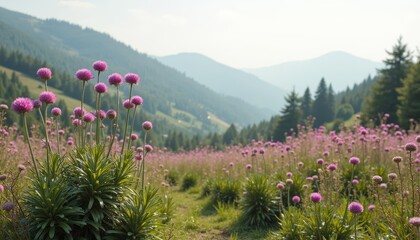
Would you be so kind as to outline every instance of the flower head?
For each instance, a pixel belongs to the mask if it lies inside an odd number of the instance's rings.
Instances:
[[[405,146],[405,150],[410,152],[417,151],[417,145],[414,143],[407,143]]]
[[[121,85],[123,79],[121,75],[117,73],[114,73],[108,76],[108,81],[110,85],[118,86]]]
[[[372,177],[372,180],[377,183],[383,182],[382,181],[382,177],[377,175],[376,175]]]
[[[351,213],[358,214],[362,213],[364,209],[362,204],[361,204],[357,202],[353,202],[349,204],[348,209]]]
[[[397,174],[395,173],[389,173],[388,176],[388,178],[392,181],[396,179],[397,178]]]
[[[92,79],[93,77],[93,75],[91,71],[87,69],[80,69],[76,72],[76,76],[79,80],[84,81],[88,81]]]
[[[131,140],[133,140],[133,141],[138,139],[138,135],[133,133],[132,135],[131,133]]]
[[[28,98],[23,98],[21,97],[14,100],[11,106],[12,110],[13,110],[19,113],[24,113],[32,111],[34,106],[33,107],[33,102],[32,100]]]
[[[146,153],[153,151],[153,147],[151,145],[147,144],[146,143],[145,148]]]
[[[321,194],[317,192],[315,192],[311,194],[310,197],[310,198],[312,202],[317,203],[321,202],[322,198]]]
[[[327,169],[331,171],[335,171],[337,168],[336,164],[331,164],[329,165],[328,165]]]
[[[299,203],[301,199],[300,198],[299,196],[294,196],[292,199],[293,202],[295,203]]]
[[[402,161],[402,157],[398,156],[395,156],[393,159],[394,162],[396,163],[400,163]]]
[[[246,166],[246,169],[251,169],[252,167],[252,165],[250,164],[246,164],[245,168]]]
[[[369,205],[368,207],[368,211],[373,211],[375,209],[375,205],[371,204],[373,205]]]
[[[0,110],[7,110],[10,108],[5,104],[0,104]]]
[[[52,78],[52,74],[50,69],[48,68],[41,68],[37,70],[37,74],[38,78],[42,79],[43,80],[50,80]]]
[[[15,204],[11,202],[7,202],[2,205],[2,209],[5,211],[10,211],[14,208]]]
[[[324,164],[324,159],[318,159],[317,162],[317,164],[322,165]]]
[[[4,186],[0,184],[0,193],[4,191]]]
[[[107,92],[107,88],[106,84],[102,83],[97,83],[94,88],[97,93],[103,93]]]
[[[87,122],[85,123],[90,123],[94,121],[95,120],[95,116],[91,113],[88,113],[83,116],[83,121]]]
[[[42,102],[38,99],[37,99],[33,101],[34,108],[38,109],[42,106]]]
[[[107,68],[107,63],[105,61],[97,60],[99,61],[95,61],[92,66],[93,66],[93,69],[99,72],[102,72],[106,70]]]
[[[143,102],[143,98],[139,96],[134,96],[131,98],[131,102],[135,105],[141,105]]]
[[[117,114],[115,110],[111,109],[110,109],[106,112],[106,116],[108,119],[112,119],[111,120],[116,118]]]
[[[356,157],[352,157],[349,159],[349,163],[355,165],[359,164],[360,163],[360,159]]]
[[[42,92],[39,96],[39,100],[43,103],[47,104],[51,104],[55,103],[56,99],[56,97],[54,93],[49,91],[46,91]]]
[[[60,108],[56,107],[54,107],[53,109],[52,107],[51,114],[54,116],[61,116],[62,112]]]
[[[125,82],[126,82],[130,84],[138,84],[139,80],[140,82],[140,77],[136,74],[132,73],[128,73],[124,76]]]
[[[74,108],[73,112],[76,117],[82,117],[86,114],[86,110],[85,109],[81,109],[81,107],[78,107]]]
[[[414,226],[416,227],[420,227],[420,217],[413,217],[409,219],[409,223]]]
[[[123,102],[123,107],[127,109],[130,109],[136,106],[131,102],[130,103],[130,99],[129,101],[128,99]]]
[[[152,129],[153,126],[151,122],[150,121],[146,121],[144,122],[143,122],[142,126],[144,130],[148,131]]]
[[[279,189],[284,189],[285,187],[286,186],[282,183],[278,183],[276,187]]]

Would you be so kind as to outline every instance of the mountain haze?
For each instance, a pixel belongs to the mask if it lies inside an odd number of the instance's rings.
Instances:
[[[114,72],[124,73],[131,72],[138,73],[142,78],[140,86],[136,88],[133,94],[142,96],[145,100],[143,108],[146,112],[155,117],[164,115],[175,119],[175,121],[169,122],[167,127],[181,121],[190,121],[183,125],[192,125],[186,131],[192,132],[221,130],[211,119],[216,119],[225,123],[236,123],[242,125],[254,123],[269,117],[268,113],[237,98],[221,95],[198,83],[191,78],[163,64],[143,53],[140,53],[129,46],[116,40],[107,34],[101,33],[89,28],[83,28],[77,25],[58,20],[51,19],[43,20],[24,14],[0,8],[0,45],[11,51],[18,51],[23,54],[32,56],[45,62],[49,66],[72,75],[80,68],[91,68],[92,62],[99,59],[108,62],[109,68],[101,78],[105,82],[108,75]],[[199,121],[201,124],[196,124],[192,121]],[[125,90],[127,94],[127,86]]]
[[[244,70],[255,75],[264,80],[289,91],[294,88],[302,95],[306,87],[310,87],[311,93],[315,91],[320,80],[323,76],[327,83],[331,83],[336,92],[344,90],[347,86],[351,86],[355,83],[360,83],[369,75],[374,76],[376,73],[376,69],[381,68],[383,64],[358,57],[342,51],[336,51],[325,54],[319,57],[307,60],[288,62],[267,67],[251,69]]]
[[[286,91],[262,80],[255,76],[238,69],[233,68],[218,62],[203,55],[196,53],[182,53],[174,55],[159,57],[158,60],[165,64],[185,73],[187,76],[191,77],[200,83],[219,93],[229,96],[237,97],[250,104],[258,107],[267,109],[272,113],[276,113],[284,106],[284,98]]]

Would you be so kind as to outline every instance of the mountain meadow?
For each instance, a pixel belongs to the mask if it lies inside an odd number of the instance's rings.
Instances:
[[[186,53],[157,57],[142,53],[107,34],[56,19],[41,19],[0,7],[0,239],[116,239],[302,239],[324,240],[329,239],[420,239],[420,61],[420,57],[400,36],[386,52],[387,57],[379,64],[344,52],[332,52],[313,59],[254,69],[236,69],[198,53]]]

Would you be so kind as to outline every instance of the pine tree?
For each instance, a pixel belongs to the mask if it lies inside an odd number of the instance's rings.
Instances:
[[[223,135],[223,143],[226,145],[232,145],[237,143],[238,137],[238,132],[234,124],[231,124],[230,126]]]
[[[285,133],[287,133],[291,129],[295,129],[296,131],[297,125],[301,120],[302,113],[300,108],[300,104],[301,100],[297,94],[295,90],[293,90],[289,95],[285,97],[286,105],[281,111],[282,115],[275,130],[273,138],[274,141],[283,141],[285,138]]]
[[[316,93],[315,98],[312,109],[312,113],[315,118],[314,125],[314,127],[318,127],[329,120],[329,116],[330,112],[328,108],[328,93],[326,83],[324,78],[322,78],[318,86]]]
[[[301,109],[303,116],[303,118],[306,118],[312,115],[312,102],[313,102],[311,94],[309,87],[307,87],[302,98]]]
[[[399,38],[396,45],[394,45],[391,52],[387,51],[387,53],[391,58],[384,60],[385,68],[379,71],[380,77],[378,81],[373,85],[372,92],[367,100],[364,110],[366,117],[371,119],[375,119],[377,124],[379,123],[379,115],[387,113],[390,114],[389,121],[393,122],[397,122],[397,118],[396,113],[397,113],[398,97],[397,88],[402,87],[402,81],[406,76],[409,68],[412,64],[411,58],[411,54],[407,48],[407,45],[402,42],[402,38]]]
[[[409,126],[409,120],[412,119],[419,123],[420,119],[420,100],[419,102],[420,96],[420,60],[418,60],[416,64],[411,67],[407,76],[402,82],[403,86],[396,91],[401,95],[398,97],[399,103],[397,112],[398,116],[399,122],[402,127],[407,129]]]
[[[329,122],[333,120],[334,120],[335,112],[335,100],[334,91],[332,87],[332,84],[330,83],[328,88],[327,97],[327,108],[328,112],[327,116],[326,121]]]

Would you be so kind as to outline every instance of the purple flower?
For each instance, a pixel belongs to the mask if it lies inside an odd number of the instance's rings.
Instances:
[[[358,185],[359,184],[359,180],[357,179],[353,179],[352,182],[353,185]]]
[[[146,121],[144,122],[143,122],[142,126],[144,130],[148,131],[152,129],[153,126],[151,122],[150,121]]]
[[[350,164],[356,165],[360,163],[360,159],[356,157],[351,157],[349,161]]]
[[[315,192],[311,194],[310,197],[310,198],[312,202],[317,203],[321,202],[322,198],[321,194],[317,192]]]
[[[107,118],[113,120],[111,119],[115,119],[117,115],[116,111],[112,109],[109,109],[106,113]]]
[[[21,164],[18,164],[18,169],[21,171],[25,171],[26,169],[25,165]]]
[[[83,121],[87,123],[90,123],[94,121],[95,120],[95,116],[91,113],[88,113],[83,116]]]
[[[99,61],[95,61],[93,64],[93,69],[99,72],[102,72],[106,70],[107,68],[107,63],[104,61],[97,60]]]
[[[8,203],[4,203],[2,206],[2,209],[5,211],[10,211],[14,208],[15,204],[11,202],[6,202]]]
[[[92,79],[93,77],[93,75],[91,71],[87,69],[80,69],[76,72],[76,76],[79,80],[84,81],[88,81]]]
[[[395,156],[393,159],[394,162],[396,163],[400,163],[402,161],[402,157],[398,156]]]
[[[106,114],[104,110],[98,110],[98,111],[91,114],[94,114],[95,117],[99,117],[102,121],[106,116]]]
[[[405,150],[410,152],[417,151],[417,145],[414,143],[407,143],[405,146]]]
[[[292,199],[293,202],[295,203],[299,203],[301,199],[300,198],[299,196],[294,196]]]
[[[110,85],[118,86],[121,85],[123,79],[121,75],[117,73],[114,73],[108,76],[108,80]]]
[[[133,141],[138,139],[138,135],[133,133],[132,135],[131,133],[131,140],[133,140]]]
[[[123,107],[127,109],[130,109],[134,107],[135,106],[131,101],[130,103],[130,99],[129,101],[128,99],[123,102]]]
[[[292,177],[293,175],[293,173],[291,172],[287,172],[286,175],[288,178]]]
[[[420,217],[413,217],[409,219],[409,224],[410,224],[416,227],[420,227]]]
[[[135,105],[141,105],[143,102],[143,98],[139,96],[133,96],[131,100],[131,102]]]
[[[4,186],[0,184],[0,193],[4,191]]]
[[[33,102],[32,100],[28,98],[23,98],[21,97],[14,100],[11,106],[12,110],[13,110],[19,113],[24,113],[32,111],[34,106],[33,107]]]
[[[42,102],[38,99],[37,99],[33,101],[34,108],[38,109],[42,106]]]
[[[369,205],[368,207],[368,211],[373,211],[375,209],[375,205],[371,204],[373,205]]]
[[[328,165],[327,169],[331,171],[335,171],[337,168],[336,164],[331,164],[329,165]]]
[[[392,181],[396,179],[397,178],[397,174],[395,173],[389,173],[388,176],[388,178]]]
[[[383,182],[382,181],[382,177],[377,175],[376,175],[372,177],[372,180],[377,183]]]
[[[357,202],[353,202],[349,204],[348,209],[351,213],[358,214],[362,213],[364,209],[362,204],[361,204]]]
[[[252,167],[252,165],[250,164],[246,164],[245,168],[246,166],[246,169],[251,169]]]
[[[136,74],[132,73],[128,73],[124,76],[125,82],[126,82],[130,84],[138,84],[139,80],[140,82],[140,77]]]
[[[48,80],[52,78],[52,74],[50,69],[48,68],[41,68],[37,70],[37,74],[38,78],[42,79],[43,80]]]
[[[282,183],[278,183],[277,186],[278,189],[284,189],[285,187],[286,186]]]
[[[144,150],[145,148],[146,153],[153,151],[153,147],[151,145],[147,144],[146,143]]]
[[[322,165],[324,164],[324,159],[318,159],[317,162],[317,164]]]
[[[52,115],[58,117],[56,116],[61,116],[62,112],[60,108],[56,107],[54,107],[53,109],[52,107],[51,113]]]
[[[103,83],[97,83],[94,88],[96,89],[94,90],[98,93],[103,93],[107,92],[107,86]]]
[[[86,113],[85,109],[81,109],[81,107],[77,107],[75,108],[74,108],[73,112],[76,117],[83,117]]]
[[[56,97],[54,93],[49,91],[46,91],[42,92],[39,96],[39,100],[43,103],[47,104],[51,104],[55,103],[56,99]]]

